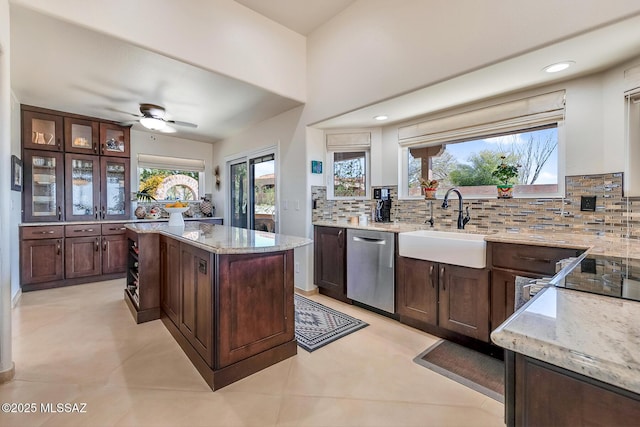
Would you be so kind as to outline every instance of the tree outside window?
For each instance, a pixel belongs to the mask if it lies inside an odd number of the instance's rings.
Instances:
[[[199,186],[200,172],[149,168],[139,168],[140,177],[139,186],[139,191],[147,193],[157,200],[178,200],[195,201],[199,200]]]
[[[333,174],[334,186],[334,196],[339,197],[365,197],[367,184],[366,179],[366,153],[362,151],[360,152],[335,152],[333,164],[334,168]]]

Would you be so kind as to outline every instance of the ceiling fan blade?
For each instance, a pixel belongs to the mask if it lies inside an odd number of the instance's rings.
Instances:
[[[180,126],[195,128],[199,127],[196,124],[188,122],[171,120],[165,120],[165,122],[173,124]]]

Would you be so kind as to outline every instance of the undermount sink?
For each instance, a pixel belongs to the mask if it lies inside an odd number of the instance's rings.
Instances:
[[[424,230],[419,230],[408,232],[398,233],[399,256],[414,258],[472,268],[486,268],[486,246],[485,235],[455,232]]]

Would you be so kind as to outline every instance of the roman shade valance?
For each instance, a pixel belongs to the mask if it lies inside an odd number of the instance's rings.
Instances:
[[[548,125],[558,121],[563,120],[565,107],[565,91],[556,91],[550,93],[514,100],[460,113],[434,119],[399,128],[398,133],[399,144],[406,147],[415,146],[431,146],[449,142],[457,142],[492,135],[504,134],[530,128]]]
[[[371,146],[371,132],[358,132],[356,133],[351,133],[329,134],[326,135],[326,143],[327,151],[338,151],[361,150],[369,150]]]
[[[145,168],[176,170],[181,170],[199,172],[205,172],[205,164],[204,160],[172,157],[147,154],[138,154],[137,157],[138,163],[138,167]]]

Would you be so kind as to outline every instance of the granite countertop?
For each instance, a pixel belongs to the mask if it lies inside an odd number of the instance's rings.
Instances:
[[[503,348],[526,355],[636,393],[640,392],[640,303],[636,302],[561,288],[550,287],[543,290],[495,330],[491,334],[492,341]]]
[[[168,216],[163,218],[153,219],[140,219],[136,218],[125,220],[102,220],[80,221],[45,222],[23,223],[19,224],[20,227],[42,226],[63,225],[74,225],[97,224],[112,224],[135,223],[165,222],[170,221]],[[184,217],[184,221],[220,220],[224,217]]]
[[[307,245],[312,243],[311,239],[233,227],[199,222],[186,222],[184,227],[170,227],[167,223],[159,222],[127,223],[127,228],[138,233],[160,233],[216,254],[239,254],[268,252],[288,250]]]

